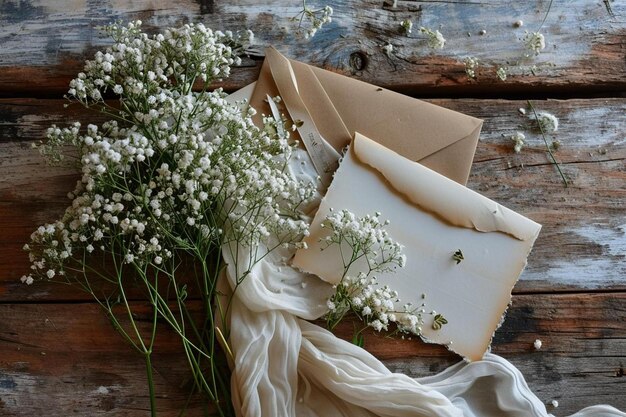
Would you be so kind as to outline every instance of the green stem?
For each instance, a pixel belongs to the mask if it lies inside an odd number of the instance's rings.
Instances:
[[[542,125],[539,120],[538,116],[534,107],[530,100],[526,100],[530,108],[531,109],[539,127],[541,134],[547,150],[551,158],[553,163],[556,167],[563,181],[565,189],[568,187],[568,182],[561,169],[560,166],[551,150],[546,138],[544,130]]]
[[[149,351],[145,353],[145,359],[147,376],[150,399],[151,417],[156,417],[157,413],[156,412],[156,400],[151,362],[151,352]]]

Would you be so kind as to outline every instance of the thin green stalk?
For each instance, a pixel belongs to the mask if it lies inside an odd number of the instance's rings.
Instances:
[[[550,0],[547,10],[541,23],[538,30],[536,31],[540,31],[546,21],[552,7],[553,1],[554,0]]]
[[[551,150],[546,138],[544,130],[542,125],[539,121],[538,116],[534,107],[529,99],[527,102],[532,111],[536,121],[537,121],[542,137],[546,147],[547,151],[551,158],[553,163],[556,167],[563,181],[565,189],[568,187],[568,182],[561,169],[559,164]]]
[[[145,354],[145,360],[147,376],[149,392],[151,412],[151,417],[156,417],[157,413],[156,412],[156,400],[152,369],[151,360],[151,351],[147,351]]]

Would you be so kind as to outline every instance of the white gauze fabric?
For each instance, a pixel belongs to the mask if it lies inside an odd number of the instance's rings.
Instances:
[[[231,246],[222,251],[228,267],[224,278],[234,293],[227,325],[229,329],[229,345],[234,356],[231,386],[234,405],[239,417],[407,417],[412,416],[463,417],[551,417],[542,402],[531,392],[519,370],[506,360],[494,354],[486,354],[483,360],[470,363],[461,362],[434,376],[414,379],[399,373],[392,373],[380,361],[363,349],[336,337],[328,331],[308,321],[321,317],[327,310],[326,301],[334,289],[317,277],[301,273],[285,264],[292,254],[286,249],[276,250],[253,267],[249,275],[238,285],[233,254],[239,253],[238,265],[248,265],[247,250],[233,251]],[[612,407],[600,405],[586,408],[570,417],[626,417],[623,413]],[[301,152],[291,171],[300,178],[315,178],[305,152]]]

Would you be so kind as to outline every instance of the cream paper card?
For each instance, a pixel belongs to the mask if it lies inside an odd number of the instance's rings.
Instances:
[[[405,246],[406,266],[391,273],[377,274],[380,284],[389,286],[398,292],[402,304],[409,302],[416,306],[426,303],[422,338],[429,342],[443,344],[469,360],[480,360],[488,349],[494,332],[499,326],[510,301],[511,291],[526,264],[526,259],[541,228],[539,224],[419,164],[409,160],[356,132],[351,146],[341,163],[312,223],[309,236],[305,240],[309,248],[298,250],[293,261],[294,266],[336,284],[344,271],[337,245],[322,250],[319,240],[329,232],[320,226],[332,208],[349,210],[359,217],[379,211],[391,223],[385,227],[393,239]],[[433,309],[449,321],[439,330],[433,330],[433,315],[428,314]],[[458,265],[452,254],[461,249],[464,258]]]

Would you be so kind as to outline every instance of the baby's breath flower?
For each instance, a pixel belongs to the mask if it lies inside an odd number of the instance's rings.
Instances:
[[[427,36],[427,43],[430,48],[435,49],[443,49],[447,40],[443,36],[438,30],[434,30],[424,27],[420,27],[419,32]]]
[[[541,50],[545,49],[545,39],[544,35],[539,32],[529,32],[527,30],[523,40],[527,50],[538,56]]]
[[[373,274],[379,272],[391,272],[397,267],[403,267],[407,261],[399,243],[393,241],[384,228],[389,222],[380,220],[381,213],[359,217],[346,210],[336,211],[332,209],[323,223],[325,228],[331,233],[322,239],[323,249],[327,248],[331,245],[339,245],[345,248],[340,251],[345,268],[341,281],[335,287],[336,291],[327,302],[329,309],[327,320],[330,327],[334,327],[349,310],[353,312],[376,331],[387,330],[390,324],[395,324],[400,332],[419,334],[423,321],[419,309],[397,307],[399,302],[398,293],[388,286],[380,286]],[[359,258],[366,266],[366,271],[359,271],[356,276],[350,275],[353,266],[357,266]]]
[[[505,68],[500,66],[496,72],[497,77],[502,81],[505,81],[507,78],[507,72]]]
[[[413,23],[411,20],[407,19],[405,20],[403,20],[400,25],[402,31],[407,35],[411,34],[413,25]]]
[[[525,139],[526,139],[524,134],[518,131],[516,132],[510,136],[510,138],[514,143],[514,152],[519,153],[525,143]]]
[[[27,275],[20,277],[21,282],[26,284],[29,285],[33,284],[34,280],[32,276],[31,275],[25,276]]]
[[[536,113],[536,121],[541,127],[544,133],[548,134],[556,132],[558,130],[559,122],[558,118],[552,114],[544,111],[541,111]],[[534,115],[530,117],[535,118]]]
[[[288,134],[280,135],[277,129],[260,129],[254,125],[251,113],[227,102],[221,90],[195,93],[191,89],[198,78],[207,83],[229,74],[231,65],[236,65],[241,45],[251,41],[253,35],[247,31],[241,36],[211,30],[200,24],[189,24],[151,36],[141,32],[139,21],[124,26],[113,25],[106,29],[116,42],[103,52],[98,52],[70,84],[69,99],[115,114],[116,118],[99,126],[76,123],[64,128],[53,126],[47,131],[47,141],[38,148],[52,161],[62,161],[64,147],[73,146],[78,150],[78,166],[83,176],[69,197],[72,201],[60,220],[38,228],[31,236],[31,243],[23,248],[29,252],[33,273],[21,279],[30,285],[35,278],[50,279],[64,275],[66,265],[98,250],[119,255],[124,264],[142,268],[157,265],[162,269],[179,248],[213,248],[217,254],[222,242],[234,241],[249,249],[276,239],[290,247],[298,246],[309,225],[297,209],[315,194],[315,185],[297,181],[286,168],[292,149]],[[110,107],[99,98],[109,89],[119,96],[120,108]],[[266,123],[275,126],[278,122],[272,119]]]
[[[320,9],[314,9],[308,6],[304,0],[302,4],[302,9],[294,19],[299,21],[299,29],[304,31],[304,37],[308,39],[312,38],[323,25],[332,22],[333,8],[328,5]],[[302,24],[305,20],[308,24],[308,28],[304,29]]]
[[[467,57],[464,61],[465,69],[466,73],[469,78],[475,79],[477,75],[476,70],[477,72],[478,62],[477,58],[471,57]]]

